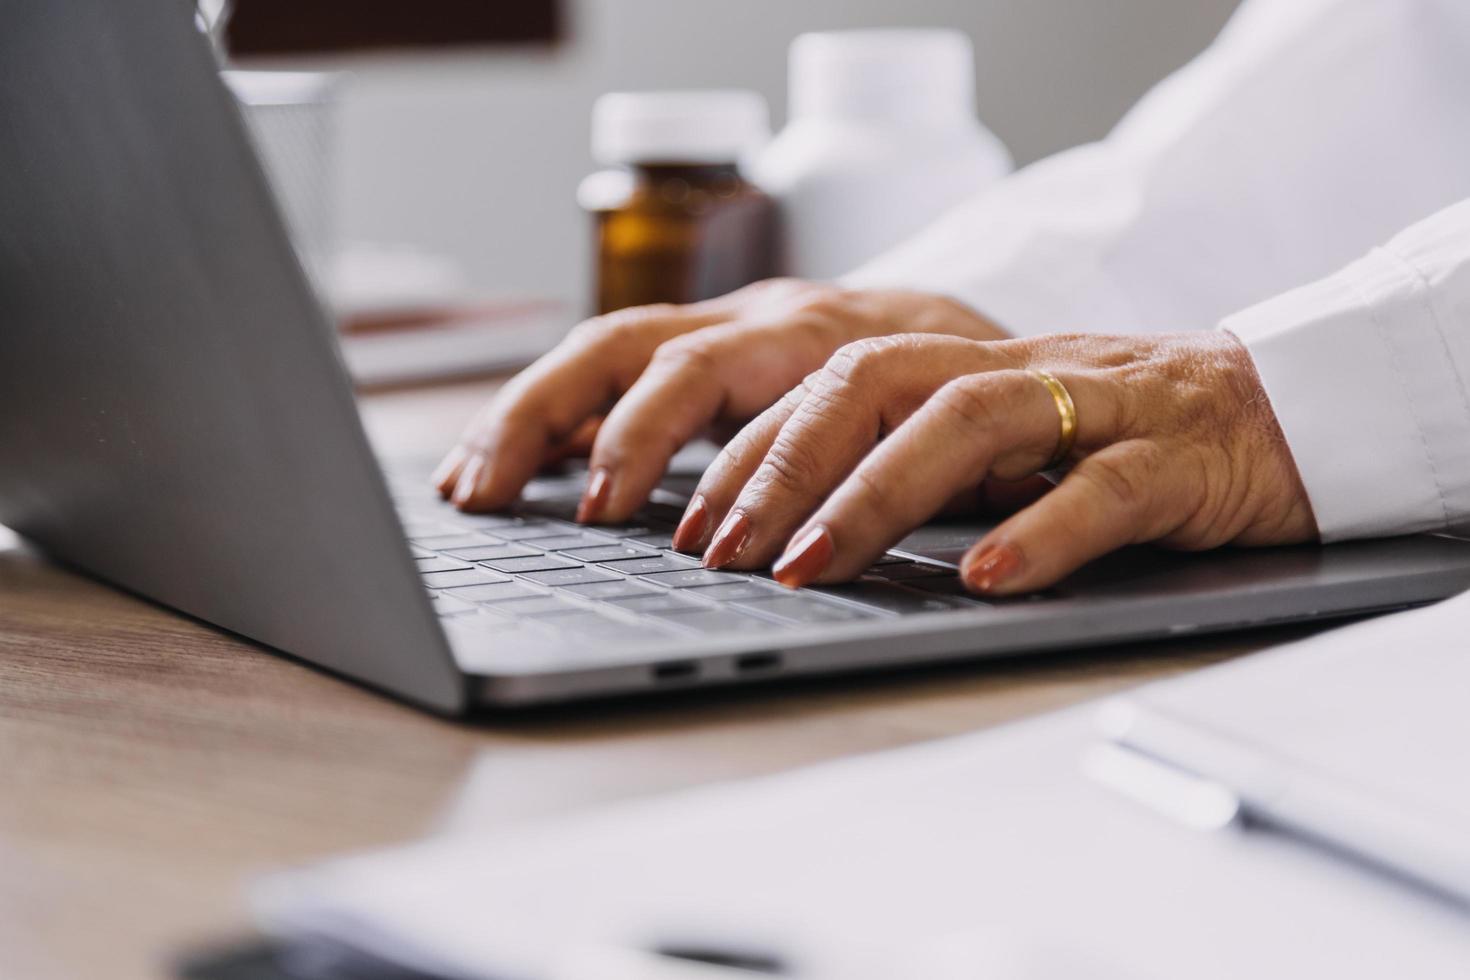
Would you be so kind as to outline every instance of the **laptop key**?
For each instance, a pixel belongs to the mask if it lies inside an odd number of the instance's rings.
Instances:
[[[553,595],[537,595],[506,600],[498,602],[488,608],[497,613],[519,616],[533,616],[580,611],[580,607],[569,601]]]
[[[607,536],[617,538],[631,538],[653,536],[661,533],[666,529],[657,527],[652,527],[645,525],[604,525],[597,528],[598,532]]]
[[[685,611],[671,611],[651,612],[650,616],[694,632],[705,633],[722,633],[775,628],[773,624],[768,621],[730,609],[716,608]]]
[[[456,616],[444,624],[445,631],[454,634],[483,636],[487,634],[499,637],[508,637],[520,632],[533,632],[545,636],[533,626],[525,626],[513,619],[488,615],[479,615],[479,610],[476,606],[476,615]]]
[[[572,649],[592,654],[595,659],[603,659],[610,648],[621,647],[628,648],[639,659],[649,643],[662,641],[679,631],[667,624],[656,620],[646,620],[637,624],[604,618],[601,622],[590,620],[572,620],[563,616],[546,616],[525,621],[548,628],[565,643],[567,637],[575,638]]]
[[[789,623],[821,623],[851,621],[869,618],[872,614],[856,608],[803,595],[796,594],[743,601],[736,603],[737,608],[756,613]]]
[[[567,631],[599,637],[620,629],[639,629],[634,625],[618,620],[593,610],[574,610],[566,613],[540,616],[536,617],[536,622],[560,631]]]
[[[572,534],[557,534],[552,536],[521,539],[524,544],[547,551],[567,551],[572,549],[587,548],[599,545],[605,545],[609,543],[609,539],[592,533],[583,532]]]
[[[916,562],[909,561],[872,566],[865,572],[864,577],[872,577],[890,581],[905,581],[913,579],[936,578],[940,577],[953,578],[956,574],[953,569]]]
[[[609,568],[624,574],[635,575],[645,575],[653,573],[694,569],[699,567],[692,561],[662,555],[645,558],[621,560],[603,563]]]
[[[646,613],[673,610],[691,610],[708,608],[678,592],[670,591],[659,591],[639,595],[620,597],[609,599],[608,603],[633,612]]]
[[[476,607],[469,603],[453,597],[445,593],[430,593],[431,605],[438,616],[446,616],[457,615],[474,612]]]
[[[586,547],[564,550],[563,553],[568,557],[587,562],[605,562],[644,557],[656,557],[647,549],[621,543],[616,544],[606,544],[595,547]]]
[[[616,580],[617,576],[598,568],[585,566],[576,566],[560,569],[522,573],[521,578],[544,585],[555,587],[588,584],[605,581]]]
[[[443,551],[480,545],[491,545],[496,543],[493,539],[477,534],[454,534],[452,535],[435,535],[409,538],[412,544],[436,551]]]
[[[516,526],[510,526],[488,529],[486,533],[507,542],[560,535],[576,529],[558,522],[542,521],[535,521]]]
[[[672,533],[658,533],[660,534],[641,535],[630,538],[633,541],[653,548],[662,549],[668,549],[672,548],[672,541],[673,537]]]
[[[958,575],[949,576],[919,579],[905,582],[906,587],[927,593],[949,597],[978,605],[988,605],[992,602],[980,598],[967,590]]]
[[[570,525],[575,527],[575,516],[580,500],[580,491],[558,494],[554,492],[547,494],[548,487],[544,485],[540,487],[528,486],[523,490],[523,498],[517,508],[517,512],[524,516],[526,520],[541,523],[553,521]],[[535,492],[537,496],[525,499],[524,495]]]
[[[489,514],[466,514],[455,511],[451,517],[446,518],[462,526],[479,529],[491,529],[515,527],[523,523],[521,519],[512,515]]]
[[[460,570],[429,573],[421,576],[425,586],[432,589],[450,588],[494,582],[507,581],[506,577],[475,568]]]
[[[472,566],[465,562],[436,556],[416,559],[415,564],[418,571],[422,574],[468,569]]]
[[[475,603],[488,603],[530,596],[539,596],[543,593],[517,582],[507,580],[499,582],[491,582],[487,584],[450,588],[443,593],[454,598]]]
[[[781,587],[752,580],[747,580],[690,588],[689,594],[722,602],[746,599],[754,599],[784,594],[785,590]]]
[[[581,564],[550,554],[487,561],[483,564],[498,571],[516,574],[522,574],[535,571],[547,571],[557,569],[581,568]]]
[[[611,581],[607,581],[561,586],[564,591],[587,599],[598,600],[607,600],[624,596],[643,595],[661,595],[666,593],[641,584],[635,579],[618,578]]]
[[[523,557],[531,557],[542,553],[537,549],[515,544],[485,544],[477,547],[452,549],[443,553],[452,557],[477,562],[481,561],[500,560]]]
[[[644,575],[643,580],[670,588],[685,588],[716,585],[727,583],[743,582],[747,579],[743,574],[696,567]]]
[[[899,615],[903,615],[950,610],[962,607],[964,603],[955,599],[920,592],[887,582],[872,580],[861,580],[856,582],[833,586],[811,587],[813,592],[858,603],[865,607],[872,608]]]

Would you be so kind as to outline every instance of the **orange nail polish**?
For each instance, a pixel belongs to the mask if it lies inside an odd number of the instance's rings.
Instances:
[[[1008,545],[991,545],[982,550],[971,560],[964,563],[961,574],[967,586],[977,591],[989,591],[1014,575],[1021,565],[1021,556],[1016,549]]]
[[[720,568],[732,562],[740,555],[749,539],[749,517],[743,510],[734,510],[729,514],[716,533],[702,561],[705,568]]]
[[[598,467],[592,471],[588,484],[578,508],[575,518],[578,523],[591,523],[598,520],[607,502],[611,487],[611,475],[605,467]]]
[[[809,530],[789,546],[772,570],[773,577],[782,585],[793,589],[801,587],[816,579],[829,565],[834,553],[834,546],[830,535],[824,526],[818,525]]]
[[[703,495],[696,495],[690,503],[673,536],[672,543],[674,549],[683,552],[693,552],[698,550],[706,535],[708,522],[708,509]]]

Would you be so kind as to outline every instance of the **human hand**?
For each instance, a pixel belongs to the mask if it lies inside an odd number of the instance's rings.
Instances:
[[[537,470],[566,456],[590,454],[590,480],[577,519],[587,522],[618,522],[629,518],[646,500],[666,470],[670,458],[684,444],[711,426],[737,427],[772,404],[843,345],[857,340],[901,332],[949,334],[981,340],[1005,337],[999,328],[960,304],[935,295],[898,291],[847,290],[831,285],[784,279],[757,283],[720,298],[690,305],[635,307],[579,324],[559,346],[507,384],[474,420],[432,478],[441,493],[464,510],[493,510],[510,504]]]
[[[674,540],[683,551],[700,551],[708,567],[759,568],[774,564],[775,577],[788,587],[848,580],[963,491],[1027,478],[1048,465],[1059,443],[1061,411],[1050,390],[1031,370],[1047,370],[1065,385],[1075,406],[1077,429],[1066,478],[978,541],[965,556],[960,573],[971,590],[1000,595],[1035,590],[1055,582],[1085,562],[1129,543],[1154,542],[1181,549],[1297,542],[1313,538],[1317,531],[1304,488],[1246,349],[1227,332],[1198,332],[1164,336],[1054,336],[986,343],[953,337],[899,335],[850,344],[733,438],[706,473]]]

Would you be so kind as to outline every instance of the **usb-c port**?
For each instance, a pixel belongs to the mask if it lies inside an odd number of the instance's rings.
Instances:
[[[740,656],[735,661],[736,670],[741,673],[770,671],[780,669],[782,662],[781,654],[775,653],[758,653]]]
[[[698,665],[691,661],[673,661],[655,665],[652,669],[652,676],[656,681],[665,682],[687,679],[694,677],[698,672]]]

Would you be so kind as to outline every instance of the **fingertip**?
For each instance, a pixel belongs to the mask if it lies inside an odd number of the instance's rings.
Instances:
[[[737,559],[745,549],[750,537],[750,524],[748,515],[741,508],[730,512],[715,533],[702,559],[703,566],[712,569],[718,569],[729,565]]]
[[[696,494],[688,506],[673,535],[672,545],[675,550],[685,553],[697,553],[702,549],[709,534],[710,515],[707,501],[703,494]]]
[[[429,483],[445,498],[449,497],[454,489],[468,453],[462,446],[456,445],[445,456],[435,469],[430,477]]]
[[[780,584],[791,589],[797,589],[814,581],[828,569],[836,552],[831,535],[825,526],[817,524],[795,538],[772,568],[772,576]]]
[[[1015,590],[1018,576],[1024,566],[1023,556],[1019,548],[1012,542],[990,542],[982,541],[967,553],[961,563],[960,575],[967,588],[980,594],[1002,594]]]
[[[594,449],[590,462],[589,482],[578,510],[577,521],[584,523],[616,524],[630,521],[647,502],[665,472],[666,457],[641,453],[632,454]]]
[[[612,473],[607,467],[597,466],[591,470],[588,481],[575,516],[576,522],[584,524],[594,523],[603,519],[607,503],[612,487]]]
[[[663,471],[657,469],[651,476],[632,469],[620,469],[615,470],[600,519],[603,523],[622,523],[634,520],[637,513],[647,503]]]
[[[463,510],[470,507],[478,491],[482,475],[486,468],[485,458],[481,455],[477,455],[467,461],[460,471],[450,498],[455,506]]]

